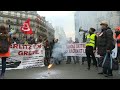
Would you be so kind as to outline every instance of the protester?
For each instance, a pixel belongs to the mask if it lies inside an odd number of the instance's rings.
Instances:
[[[45,50],[45,64],[47,67],[50,63],[50,45],[48,40],[46,39],[44,44]]]
[[[80,60],[79,56],[76,56],[76,63],[79,63],[79,58]],[[75,43],[79,43],[79,42],[78,38],[75,38]]]
[[[97,62],[95,57],[96,47],[97,37],[95,33],[94,35],[95,29],[94,28],[90,28],[89,33],[87,36],[86,47],[86,53],[88,64],[88,70],[90,70],[91,61],[91,57],[92,57],[94,65],[97,67]]]
[[[13,43],[20,44],[20,40],[17,38],[16,34],[13,34],[13,38],[12,36],[11,41]]]
[[[53,48],[55,43],[55,39],[53,39],[51,43],[50,41],[50,48],[51,46],[50,51],[50,58],[52,56]]]
[[[60,43],[57,38],[55,41],[55,44],[53,48],[52,58],[54,58],[54,63],[57,65],[61,64],[62,58],[62,54],[61,56],[62,52]]]
[[[97,43],[98,49],[98,53],[101,57],[102,62],[105,57],[107,53],[109,57],[111,52],[114,48],[113,39],[114,41],[113,37],[113,33],[111,29],[110,27],[109,29],[108,23],[106,21],[102,21],[100,25],[101,25],[101,31],[98,37]],[[114,75],[112,73],[112,69],[104,67],[103,66],[103,71],[97,74],[104,74],[105,76],[105,77]],[[108,61],[109,61],[108,65],[109,64],[110,66],[110,59],[110,58],[105,59]]]
[[[37,43],[43,43],[43,39],[42,36],[39,36],[37,40]]]
[[[0,57],[2,60],[2,69],[0,77],[2,80],[4,78],[6,67],[6,60],[9,56],[10,58],[10,47],[9,49],[11,42],[10,37],[8,33],[8,31],[4,25],[1,25],[0,28]]]
[[[24,44],[27,45],[28,43],[28,41],[25,37],[24,39]]]
[[[114,38],[117,42],[118,50],[117,58],[120,64],[120,27],[119,27],[115,29],[115,33]]]
[[[75,56],[67,56],[67,60],[66,64],[70,64],[71,62],[72,57],[74,61],[74,64],[76,64]],[[72,40],[72,38],[70,38],[68,42],[68,44],[74,43]]]
[[[32,34],[28,40],[28,44],[35,44],[36,43],[34,37],[33,38]]]

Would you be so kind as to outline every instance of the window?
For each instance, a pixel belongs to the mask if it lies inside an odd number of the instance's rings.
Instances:
[[[0,17],[0,22],[3,22],[3,17]]]
[[[0,14],[3,14],[3,11],[0,11]]]
[[[25,18],[28,18],[28,14],[25,14]]]
[[[34,16],[33,15],[33,19],[36,19],[38,17]]]
[[[32,17],[32,15],[28,15],[28,18],[34,19]]]
[[[20,13],[20,17],[24,16],[22,15],[24,14]]]
[[[22,17],[25,18],[25,14],[22,14]]]
[[[20,13],[18,11],[17,13],[17,17],[20,17]]]
[[[13,19],[13,23],[16,24],[17,20],[18,19]]]
[[[0,17],[1,22],[3,19],[3,17]]]
[[[33,22],[30,22],[30,25],[33,25]]]
[[[22,24],[26,21],[22,20]]]
[[[14,12],[14,16],[17,16],[17,12]]]
[[[15,12],[11,11],[11,16],[14,16],[15,14]]]
[[[23,20],[19,20],[20,22],[21,25]]]

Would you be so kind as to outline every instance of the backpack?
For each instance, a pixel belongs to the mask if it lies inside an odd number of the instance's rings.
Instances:
[[[2,53],[3,54],[8,52],[9,50],[9,46],[8,35],[0,34],[0,53]]]

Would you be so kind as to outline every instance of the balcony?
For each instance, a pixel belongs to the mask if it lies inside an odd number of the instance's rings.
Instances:
[[[47,32],[48,31],[44,28],[40,26],[40,30],[43,32]]]
[[[48,35],[42,32],[38,32],[37,35],[40,36],[40,35],[44,37],[48,37],[46,36]]]
[[[17,23],[10,20],[6,20],[6,24],[16,25]]]

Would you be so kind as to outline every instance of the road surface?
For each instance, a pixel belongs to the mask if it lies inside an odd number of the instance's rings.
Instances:
[[[12,70],[6,71],[5,79],[120,79],[120,74],[118,74],[118,71],[113,71],[114,76],[112,77],[104,77],[103,75],[99,75],[98,72],[102,70],[101,69],[100,67],[97,71],[96,69],[93,65],[91,68],[91,70],[87,70],[87,63],[86,63],[83,65],[77,63],[77,64],[72,63],[70,64],[65,64],[65,62],[64,62],[62,63],[60,64],[62,65],[55,65],[48,71],[47,67],[32,68],[28,69],[20,70]]]

